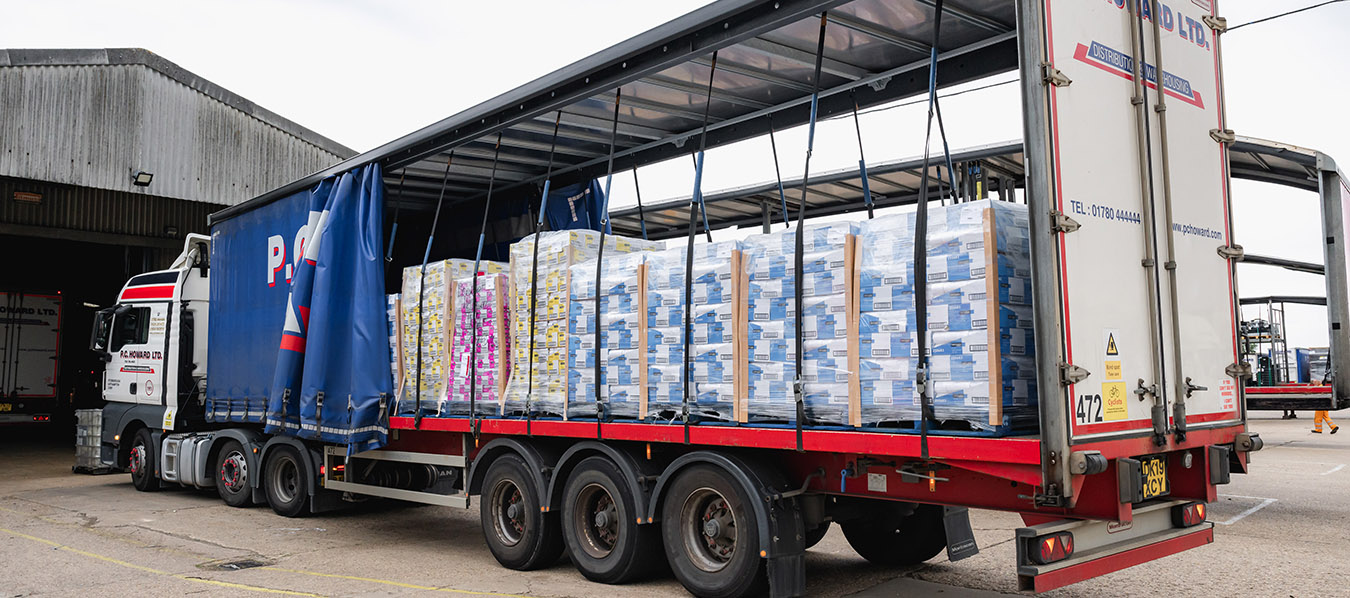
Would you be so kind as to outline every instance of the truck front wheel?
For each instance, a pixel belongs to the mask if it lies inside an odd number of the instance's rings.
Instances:
[[[513,453],[494,459],[484,477],[480,506],[480,521],[486,542],[493,555],[501,565],[514,570],[533,570],[553,565],[560,557],[564,548],[560,527],[556,516],[541,510],[541,493],[523,460]]]
[[[308,492],[305,481],[306,469],[299,454],[292,446],[278,445],[269,451],[263,480],[266,497],[269,505],[277,514],[287,517],[299,517],[304,515]]]
[[[604,457],[590,457],[580,462],[568,479],[563,497],[562,530],[574,565],[588,580],[610,584],[621,584],[645,575],[661,558],[660,538],[654,525],[639,525],[636,504],[619,468]]]
[[[722,469],[705,465],[696,465],[682,472],[674,479],[662,502],[662,534],[665,550],[675,576],[689,592],[701,598],[734,598],[761,593],[768,583],[758,541],[758,522],[750,501],[735,480]]]
[[[157,491],[160,487],[160,481],[157,475],[158,452],[149,429],[141,428],[134,436],[130,450],[128,467],[131,474],[133,484],[136,489],[143,492]]]
[[[901,566],[916,565],[934,557],[946,547],[946,540],[943,507],[936,505],[877,502],[874,508],[866,510],[866,516],[842,522],[841,527],[846,539],[859,555],[875,564],[886,566]]]
[[[222,445],[215,464],[215,484],[219,495],[226,504],[233,507],[242,507],[251,506],[252,502],[251,480],[247,457],[241,444],[234,440],[226,440]]]

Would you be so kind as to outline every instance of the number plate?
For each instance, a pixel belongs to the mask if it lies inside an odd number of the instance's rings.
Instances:
[[[12,411],[12,403],[0,403],[0,412],[8,412]]]
[[[1166,469],[1166,458],[1162,456],[1141,457],[1141,476],[1142,500],[1147,500],[1170,494],[1170,489]]]

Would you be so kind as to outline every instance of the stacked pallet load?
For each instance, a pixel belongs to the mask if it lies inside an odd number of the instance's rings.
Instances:
[[[690,327],[689,414],[692,422],[705,420],[735,422],[739,414],[737,397],[744,395],[746,323],[742,290],[744,285],[740,244],[732,241],[695,245],[693,252],[692,303],[685,301],[688,247],[682,246],[651,254],[645,265],[645,403],[644,418],[668,422],[683,421],[685,394],[683,368],[685,361],[685,320],[687,307]]]
[[[806,425],[852,425],[850,370],[850,326],[854,295],[852,281],[854,245],[859,228],[856,223],[842,222],[804,225],[802,292],[802,372]],[[796,241],[797,228],[748,238],[744,241],[744,267],[747,274],[748,335],[748,384],[740,420],[748,422],[793,422],[797,419],[794,384],[798,376],[796,365]]]
[[[455,276],[467,277],[474,267],[474,260],[452,259],[427,263],[424,274],[421,265],[404,268],[400,305],[402,381],[397,413],[411,413],[417,411],[438,415],[444,412],[453,373],[454,306]],[[478,272],[489,273],[505,272],[506,266],[503,262],[479,262]]]
[[[642,279],[645,259],[649,251],[604,256],[599,289],[599,343],[597,347],[596,270],[599,260],[591,259],[575,264],[570,269],[568,391],[567,418],[636,419],[640,414],[642,354]],[[597,361],[601,365],[597,382]]]
[[[988,200],[930,209],[927,239],[927,301],[929,362],[934,382],[933,417],[946,424],[961,423],[976,431],[1005,433],[1033,426],[1036,421],[1036,395],[1030,305],[1030,255],[1026,206]],[[865,426],[910,426],[920,418],[919,396],[916,391],[917,343],[914,267],[914,213],[883,216],[862,224],[858,251],[858,377],[861,424]]]
[[[386,295],[386,320],[390,353],[390,362],[391,374],[396,395],[400,397],[399,392],[402,382],[401,370],[402,366],[400,326],[401,299],[398,293]]]
[[[485,273],[477,276],[476,284],[473,276],[467,275],[455,279],[452,310],[454,324],[451,353],[451,375],[445,411],[454,415],[466,415],[472,412],[482,415],[493,415],[501,413],[500,397],[507,379],[509,363],[509,305],[507,299],[508,276],[503,273]]]
[[[571,266],[597,258],[601,234],[590,230],[548,231],[526,237],[511,246],[510,278],[513,335],[509,380],[502,400],[503,414],[566,417],[569,392],[569,369],[579,362],[584,369],[584,361],[575,361],[571,355]],[[605,234],[605,260],[628,253],[660,249],[664,244]],[[532,321],[534,326],[533,355],[530,350]],[[596,269],[590,268],[592,285]],[[531,294],[537,289],[537,301]]]

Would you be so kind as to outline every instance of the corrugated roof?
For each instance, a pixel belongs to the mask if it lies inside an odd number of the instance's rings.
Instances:
[[[204,202],[228,206],[352,156],[356,152],[261,107],[144,49],[32,50],[0,50],[0,105],[5,106],[5,118],[0,119],[0,175]],[[130,175],[139,169],[155,175],[150,187],[132,186]]]

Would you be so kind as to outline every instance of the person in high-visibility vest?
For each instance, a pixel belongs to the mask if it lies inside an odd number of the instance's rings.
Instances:
[[[1335,425],[1329,416],[1329,412],[1325,410],[1319,410],[1315,412],[1313,433],[1321,434],[1323,431],[1323,423],[1325,422],[1330,428],[1330,433],[1334,434],[1338,432],[1339,426]]]

